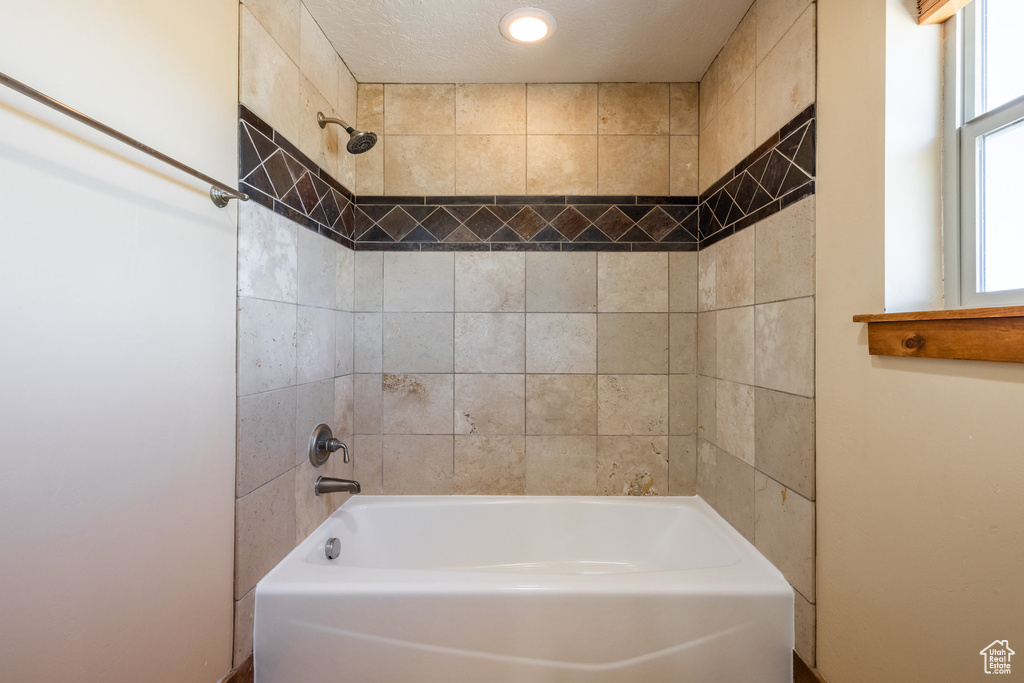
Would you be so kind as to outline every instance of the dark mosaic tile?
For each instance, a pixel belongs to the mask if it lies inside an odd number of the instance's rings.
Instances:
[[[556,205],[532,204],[531,208],[550,223],[552,221],[564,211],[566,207],[563,205]]]
[[[422,250],[423,243],[409,242],[377,242],[372,244],[370,250],[394,252],[417,252]]]
[[[466,243],[481,242],[480,238],[463,225],[460,225],[444,238],[443,241],[453,243]]]
[[[594,223],[601,231],[614,240],[618,240],[626,232],[634,226],[634,222],[628,217],[616,206],[611,208]]]
[[[354,236],[354,212],[355,208],[353,204],[349,203],[342,212],[342,216],[340,225],[343,227],[343,233],[346,237],[351,238]]]
[[[745,214],[745,212],[733,202],[732,206],[726,219],[723,221],[726,226],[730,225],[743,218]]]
[[[573,207],[591,222],[594,222],[610,208],[610,205],[604,204],[596,205],[580,204]]]
[[[760,181],[761,186],[773,197],[777,197],[782,184],[789,169],[792,164],[779,153],[772,151],[768,164]]]
[[[448,243],[446,242],[435,242],[433,243],[420,243],[420,247],[421,251],[449,252],[464,251],[484,252],[491,251],[491,247],[488,243],[478,242],[473,243],[461,242]]]
[[[665,206],[670,205],[697,204],[699,200],[699,197],[689,196],[636,196],[636,204],[652,204]]]
[[[447,211],[463,223],[473,216],[480,209],[480,205],[446,205],[445,207]]]
[[[382,229],[380,227],[374,226],[357,238],[361,242],[392,242],[394,241],[391,236]]]
[[[780,138],[784,138],[797,129],[815,117],[815,104],[811,104],[789,122],[783,126],[779,133]]]
[[[421,196],[396,196],[362,195],[357,197],[356,203],[360,205],[365,204],[386,204],[390,205],[407,204],[413,205],[425,203],[425,198]]]
[[[423,203],[435,205],[492,205],[495,201],[495,197],[491,195],[472,196],[470,195],[453,195],[451,196],[431,196],[423,198]],[[404,201],[401,203],[410,203]]]
[[[731,170],[725,174],[702,194],[702,198],[712,197],[730,181],[731,181],[734,176],[734,172]]]
[[[743,220],[745,224],[750,225],[765,219],[778,212],[781,208],[780,200],[774,200],[771,203],[747,215]]]
[[[670,205],[661,207],[662,210],[678,222],[684,220],[689,216],[695,213],[698,207],[698,202],[691,205],[680,205],[676,206]]]
[[[638,223],[638,227],[653,238],[654,241],[660,241],[677,227],[678,223],[664,211],[660,208],[656,208],[650,212]]]
[[[443,240],[455,231],[462,226],[461,222],[453,216],[444,208],[437,208],[429,217],[422,221],[422,225],[435,236]]]
[[[345,241],[343,237],[329,228],[320,225],[319,234],[335,242],[340,244]]]
[[[813,121],[808,130],[794,159],[795,163],[804,171],[809,175],[813,177],[816,173],[816,155],[815,132],[815,125]]]
[[[684,231],[690,235],[692,239],[697,240],[699,235],[699,211],[695,211],[680,222],[676,232],[680,230]]]
[[[314,167],[313,169],[307,169],[289,155],[285,154],[284,159],[292,178],[297,181],[303,174],[309,172],[314,177],[319,178],[318,168]]]
[[[294,184],[296,180],[293,176],[285,159],[285,154],[281,151],[276,152],[278,153],[273,154],[265,161],[263,165],[274,187],[276,196],[283,197]]]
[[[590,195],[586,196],[566,196],[566,204],[592,204],[623,205],[636,204],[636,196],[616,195]]]
[[[638,222],[648,214],[654,207],[649,205],[636,205],[632,206],[628,205],[625,205],[616,207],[633,221]]]
[[[261,159],[265,160],[280,149],[273,141],[270,136],[264,136],[258,131],[248,127],[248,132],[256,150]]]
[[[507,223],[524,208],[522,204],[497,204],[495,205],[489,205],[488,209],[493,212],[496,216],[504,222]]]
[[[326,217],[326,225],[333,229],[341,216],[341,210],[338,205],[333,191],[328,193],[321,199],[320,206]]]
[[[785,208],[815,193],[815,182],[811,181],[799,187],[783,197],[779,200],[780,206],[780,210]]]
[[[306,213],[306,210],[299,196],[298,191],[294,186],[281,200],[286,205],[300,212]]]
[[[735,205],[731,197],[725,191],[720,191],[717,197],[717,201],[712,203],[712,211],[718,223],[722,225],[728,225],[728,218]]]
[[[239,177],[245,177],[260,164],[262,160],[253,143],[250,135],[245,126],[239,126]]]
[[[654,240],[638,226],[631,229],[620,238],[619,242],[653,242]]]
[[[486,207],[481,207],[478,211],[465,221],[465,225],[479,237],[484,240],[488,239],[492,235],[503,225],[503,222]]]
[[[712,245],[733,234],[733,230],[730,228],[723,228],[705,238],[701,239],[700,246],[701,249]]]
[[[745,172],[748,175],[756,182],[760,183],[771,156],[770,152],[763,155],[747,168]]]
[[[310,174],[309,176],[316,190],[318,197],[322,198],[331,192],[330,188],[324,181],[320,179],[318,175]]]
[[[417,225],[417,221],[413,218],[400,207],[396,207],[376,223],[396,241],[400,241],[414,229]]]
[[[417,226],[399,241],[410,242],[437,242],[438,240],[425,229],[421,226]]]
[[[723,190],[731,196],[735,200],[737,192],[745,174],[741,174],[736,176],[728,183],[724,186]]]
[[[300,177],[295,185],[295,188],[307,213],[311,211],[319,202],[320,198],[315,189],[310,174],[306,173]]]
[[[531,207],[527,206],[522,209],[507,221],[508,226],[524,239],[528,241],[548,226],[548,222],[538,214]]]
[[[561,244],[561,250],[569,252],[582,251],[586,251],[590,252],[597,251],[607,251],[622,252],[631,251],[631,245],[628,243],[617,243],[609,242],[605,243],[597,242],[585,242],[575,241],[573,242],[566,242]]]
[[[595,226],[591,226],[578,235],[573,242],[605,243],[614,241],[611,238]]]
[[[712,208],[709,203],[704,203],[699,210],[699,236],[702,242],[709,235],[713,234],[721,229],[721,225],[715,217]]]
[[[257,189],[261,192],[273,198],[277,198],[277,193],[266,172],[262,165],[258,167],[244,179],[247,184]]]
[[[778,194],[780,197],[801,186],[810,181],[809,177],[794,164],[790,168],[779,190]]]
[[[309,214],[310,217],[319,224],[325,226],[328,224],[325,212],[321,204],[317,204]]]
[[[777,132],[774,133],[755,150],[745,157],[734,169],[735,174],[748,169],[752,165],[768,151],[778,144],[779,137]]]
[[[438,207],[432,206],[410,205],[401,206],[402,209],[419,223],[423,223],[426,219],[436,211],[439,210]]]
[[[520,242],[525,241],[513,230],[507,226],[503,226],[489,237],[488,241],[493,243],[496,242]]]
[[[294,161],[297,161],[306,169],[316,174],[319,167],[295,146],[276,131],[273,138],[275,143],[291,156]]]
[[[241,190],[249,195],[251,201],[253,201],[267,208],[272,210],[273,208],[274,199],[263,192],[244,182],[240,182],[239,186]]]
[[[315,232],[319,232],[319,225],[310,218],[298,211],[276,200],[274,206],[274,211],[279,214],[300,225]]]
[[[528,204],[551,204],[566,205],[566,199],[565,195],[559,196],[529,195],[500,195],[495,197],[496,204],[517,204],[521,205]]]
[[[363,234],[375,225],[375,221],[364,212],[362,208],[357,205],[353,207],[353,234],[359,236]]]
[[[388,214],[394,207],[393,205],[362,205],[357,202],[357,207],[372,220],[376,222]]]
[[[554,228],[549,225],[532,237],[530,241],[537,242],[561,242],[566,240],[566,238]]]
[[[317,173],[318,177],[334,190],[349,200],[351,200],[352,194],[345,187],[322,168],[318,168]]]
[[[549,251],[559,251],[561,243],[517,242],[494,242],[489,244],[491,251],[498,252]]]
[[[757,194],[758,190],[764,191],[757,182],[751,177],[749,173],[744,172],[739,178],[739,182],[732,196],[738,207],[744,212],[748,212],[754,199]]]
[[[552,225],[563,235],[570,240],[574,240],[581,233],[591,225],[591,221],[581,213],[571,206],[565,209],[561,214],[552,221]]]
[[[794,159],[801,143],[806,132],[806,128],[802,128],[795,131],[785,138],[776,146],[776,150],[790,160]]]
[[[262,133],[269,139],[273,134],[273,128],[245,106],[240,104],[239,107],[239,118]]]
[[[662,243],[675,243],[680,242],[697,244],[697,237],[681,226],[664,236],[660,241]]]
[[[670,251],[689,252],[698,251],[698,242],[672,242],[650,243],[632,243],[631,246],[633,252],[653,252]]]
[[[759,185],[757,185],[753,197],[746,208],[747,213],[756,211],[772,202],[773,198]]]

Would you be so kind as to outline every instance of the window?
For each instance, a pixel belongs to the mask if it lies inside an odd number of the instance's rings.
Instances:
[[[1024,304],[1024,211],[1021,206],[1024,195],[1024,72],[1024,0],[974,0],[947,28],[957,40],[947,40],[958,54],[950,63],[954,68],[947,81],[947,93],[957,93],[952,111],[947,103],[947,117],[957,127],[947,139],[947,173],[956,179],[954,184],[947,183],[946,229],[947,251],[947,300],[949,306],[972,307]]]

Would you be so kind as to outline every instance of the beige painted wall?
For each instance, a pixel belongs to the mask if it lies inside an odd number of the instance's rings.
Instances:
[[[564,195],[663,195],[692,196],[697,194],[698,84],[692,83],[511,84],[359,84],[359,129],[375,131],[382,138],[377,147],[357,158],[358,195]]]
[[[886,4],[819,0],[819,173],[817,227],[818,283],[817,315],[818,667],[831,683],[874,681],[964,681],[983,679],[981,649],[997,638],[1024,644],[1024,591],[1021,586],[1024,527],[1024,366],[961,361],[876,358],[867,355],[865,326],[851,323],[851,315],[881,311],[885,303],[885,226]]]
[[[236,208],[217,209],[208,198],[209,187],[5,88],[0,88],[0,186],[4,204],[0,235],[0,552],[0,678],[11,681],[218,681],[230,668],[234,400]],[[231,185],[237,177],[237,4],[231,0],[185,0],[173,3],[41,1],[29,3],[0,1],[0,63],[3,71]]]

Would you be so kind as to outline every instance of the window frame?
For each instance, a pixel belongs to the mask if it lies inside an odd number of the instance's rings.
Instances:
[[[980,107],[977,84],[982,75],[982,66],[977,46],[982,39],[980,13],[984,0],[975,0],[946,22],[944,57],[946,64],[945,74],[943,191],[944,201],[944,291],[947,308],[966,308],[1024,304],[1024,288],[991,292],[978,291],[978,257],[979,139],[1024,119],[1024,96],[979,116],[974,115]]]

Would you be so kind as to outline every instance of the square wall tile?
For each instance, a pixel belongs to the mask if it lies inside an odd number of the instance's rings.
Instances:
[[[710,311],[697,314],[697,373],[713,378],[717,376],[717,350],[716,346],[717,334],[717,311]]]
[[[815,420],[813,399],[796,396],[759,388],[755,390],[755,462],[759,470],[808,499],[814,499]]]
[[[505,135],[526,134],[526,85],[521,83],[507,83],[465,84],[456,84],[455,98],[456,135]]]
[[[814,297],[810,297],[755,306],[755,374],[757,386],[809,397],[814,396]]]
[[[332,175],[336,175],[339,159],[339,141],[346,134],[337,126],[328,126],[321,129],[317,121],[317,114],[321,112],[327,117],[337,117],[336,113],[328,101],[305,75],[300,75],[299,92],[299,136],[295,146],[320,168],[329,169]]]
[[[296,305],[254,299],[238,298],[238,367],[237,384],[239,396],[286,387],[295,384],[296,372]]]
[[[671,136],[670,141],[670,194],[677,196],[695,196],[699,194],[699,138],[695,135],[690,136]]]
[[[299,68],[331,106],[338,100],[338,64],[337,53],[307,9],[302,5],[300,12],[300,49]]]
[[[384,268],[384,311],[409,311],[454,312],[454,253],[385,253],[383,258]]]
[[[603,252],[598,254],[598,311],[603,312],[668,312],[668,253],[621,253]]]
[[[385,194],[385,181],[384,174],[385,150],[387,146],[387,138],[380,138],[378,144],[374,148],[355,157],[354,161],[355,171],[355,193],[360,196],[365,195],[377,196]],[[366,129],[360,126],[361,131]]]
[[[527,194],[556,195],[592,195],[598,193],[598,137],[591,135],[528,135],[526,157],[527,163],[526,190]]]
[[[455,135],[455,86],[451,84],[389,84],[384,85],[384,133],[389,136],[402,135]]]
[[[799,593],[795,591],[795,651],[808,666],[812,668],[816,666],[816,607]]]
[[[356,129],[368,131],[374,131],[380,134],[384,134],[384,85],[379,83],[358,83],[357,88],[357,122]]]
[[[455,193],[456,150],[456,137],[452,135],[388,135],[384,142],[384,194],[404,196],[450,195]]]
[[[598,140],[598,194],[645,195],[667,195],[669,191],[670,145],[668,136],[634,135],[601,135]]]
[[[669,482],[668,495],[675,496],[691,496],[697,494],[697,457],[696,436],[669,436]]]
[[[334,396],[335,382],[333,380],[317,381],[301,385],[296,388],[296,416],[295,423],[296,427],[293,444],[294,464],[308,463],[308,450],[309,438],[315,427],[322,423],[328,424],[339,438],[345,436],[333,421],[336,415]]]
[[[671,83],[670,88],[670,134],[675,135],[685,135],[690,136],[699,134],[699,83]]]
[[[722,49],[718,57],[719,65],[718,95],[720,103],[726,103],[755,70],[755,41],[757,8],[755,3],[747,12]]]
[[[526,436],[526,495],[597,495],[597,436]]]
[[[815,295],[815,199],[813,195],[758,223],[755,227],[756,247],[755,300],[759,303]]]
[[[698,253],[698,311],[712,311],[717,309],[717,254],[720,243],[701,249]]]
[[[240,8],[240,29],[239,100],[289,140],[297,140],[299,127],[297,104],[299,100],[299,70],[295,63],[251,12],[246,4]]]
[[[376,372],[381,372],[383,365],[383,313],[355,313],[353,317],[353,356],[354,371],[359,373]]]
[[[526,378],[526,433],[533,435],[591,435],[597,432],[597,381],[594,375],[528,374]]]
[[[669,354],[669,367],[671,373],[693,373],[696,368],[697,340],[697,314],[691,313],[674,313],[669,316],[670,345]]]
[[[337,262],[336,275],[336,301],[338,310],[350,312],[354,310],[354,289],[355,285],[354,272],[354,266],[355,252],[350,248],[340,245],[335,245]]]
[[[665,373],[669,371],[669,315],[662,313],[600,313],[598,317],[598,373]]]
[[[296,423],[296,391],[294,386],[282,389],[239,398],[237,405],[237,425],[236,496],[241,497],[279,476],[294,465],[293,445]]]
[[[314,487],[316,479],[320,476],[335,476],[333,469],[336,462],[333,458],[321,468],[316,468],[307,460],[295,467],[295,481],[294,500],[296,527],[294,543],[298,544],[308,536],[338,507],[349,498],[351,494],[339,493],[316,495]]]
[[[668,494],[669,459],[668,436],[598,436],[597,477],[599,495],[622,495],[639,496]]]
[[[383,434],[453,434],[454,389],[453,374],[384,374],[382,379],[383,395]]]
[[[816,100],[816,21],[815,4],[811,3],[758,65],[756,73],[756,90],[758,94],[756,106],[756,135],[758,140],[764,140]]]
[[[453,313],[385,313],[383,328],[383,368],[386,373],[451,373],[453,369],[454,350]]]
[[[753,385],[754,375],[754,306],[744,306],[744,307],[721,310],[715,314],[715,340],[717,377],[735,382]]]
[[[715,275],[717,280],[715,297],[716,308],[722,309],[748,305],[754,303],[755,243],[755,235],[753,230],[743,230],[717,243],[717,261]]]
[[[525,313],[455,313],[455,371],[462,373],[522,373],[525,369]]]
[[[523,434],[525,430],[525,376],[521,374],[457,374],[455,378],[455,434],[508,435]]]
[[[755,475],[759,474],[752,467],[722,450],[717,450],[715,462],[715,508],[727,521],[749,541],[755,542]]]
[[[300,11],[302,6],[300,0],[245,0],[243,4],[269,33],[272,37],[297,64],[299,60],[300,50]]]
[[[668,375],[598,375],[598,435],[668,435]]]
[[[759,0],[756,30],[756,62],[760,64],[802,14],[807,7],[812,4],[814,0]]]
[[[752,466],[754,465],[754,450],[755,418],[754,387],[718,380],[716,392],[716,430],[717,436],[715,443],[723,450]]]
[[[363,493],[369,495],[379,495],[383,493],[383,454],[382,437],[378,435],[354,435],[353,440],[353,450],[352,454],[353,466],[353,478],[360,483]]]
[[[467,195],[507,195],[526,193],[526,141],[523,135],[460,135],[455,138],[456,158],[455,193]]]
[[[755,545],[762,554],[778,568],[797,591],[810,601],[815,600],[814,569],[814,534],[815,516],[814,503],[806,499],[757,471],[756,476],[756,516]]]
[[[367,311],[381,311],[383,306],[383,260],[384,252],[370,251],[356,251],[354,255],[354,311],[362,312]]]
[[[455,252],[455,310],[473,312],[512,312],[525,310],[525,296],[526,252]]]
[[[388,495],[404,494],[411,495],[451,495],[454,491],[454,436],[447,435],[383,436],[383,492]]]
[[[294,470],[290,470],[235,501],[235,598],[240,599],[252,589],[258,581],[284,557],[295,546]]]
[[[297,383],[305,383],[334,377],[336,364],[336,312],[328,309],[297,306],[297,335],[296,339]]]
[[[709,504],[717,509],[717,463],[718,449],[711,443],[698,438],[697,443],[697,494]]]
[[[699,89],[699,109],[700,129],[702,133],[709,124],[718,116],[718,71],[719,61],[716,57],[701,79]]]
[[[713,443],[717,442],[717,386],[718,380],[710,377],[698,376],[697,392],[697,432],[700,437]]]
[[[670,128],[670,85],[665,83],[599,83],[598,134],[603,135],[668,135]]]
[[[669,375],[669,433],[673,435],[688,435],[697,433],[697,376],[692,374],[686,375]]]
[[[526,371],[532,373],[595,373],[597,364],[597,318],[596,314],[528,313],[526,317]]]
[[[760,144],[755,135],[755,78],[751,74],[731,98],[723,103],[718,118],[718,152],[719,174],[722,175],[734,167]]]
[[[532,83],[527,85],[527,133],[533,135],[595,135],[598,131],[597,115],[598,103],[598,85],[593,83],[583,84],[544,84]]]
[[[354,432],[354,376],[350,374],[334,378],[334,395],[335,409],[333,427],[343,440],[351,436]]]
[[[240,203],[238,222],[238,296],[293,303],[297,301],[297,267],[296,224],[253,201]]]
[[[670,252],[669,257],[669,311],[674,312],[695,312],[699,309],[697,305],[698,289],[698,252]]]
[[[335,376],[353,373],[354,351],[354,344],[353,313],[345,311],[335,311]]]
[[[354,374],[353,379],[354,411],[354,433],[359,434],[380,434],[382,430],[382,374]]]
[[[532,312],[593,312],[597,310],[597,253],[560,253],[526,252],[526,310]]]
[[[248,592],[245,596],[234,603],[234,631],[233,668],[238,668],[249,656],[253,650],[254,605],[255,589]]]
[[[525,436],[502,436],[466,435],[454,437],[455,471],[454,490],[456,495],[522,495],[525,491]]]
[[[298,289],[297,294],[298,304],[337,309],[337,260],[336,243],[305,228],[297,230]]]
[[[720,179],[729,169],[720,164],[719,125],[719,118],[715,117],[702,131],[700,136],[698,153],[699,159],[699,169],[698,174],[700,192],[704,192]]]

